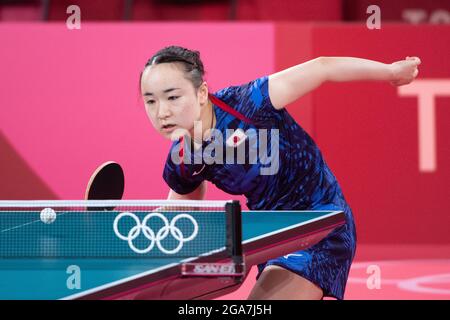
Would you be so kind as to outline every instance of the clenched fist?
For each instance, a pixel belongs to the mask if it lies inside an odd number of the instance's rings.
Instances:
[[[390,66],[392,75],[392,77],[390,81],[392,85],[397,86],[405,85],[410,83],[417,77],[418,73],[418,67],[421,63],[421,60],[417,57],[406,57],[406,59],[392,63]]]

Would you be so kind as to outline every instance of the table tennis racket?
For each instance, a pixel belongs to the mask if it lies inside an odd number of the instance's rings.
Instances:
[[[85,200],[119,200],[122,198],[124,190],[124,175],[122,167],[117,163],[113,161],[109,161],[100,165],[91,176],[86,189]],[[109,210],[107,211],[114,210],[114,207],[88,207],[86,211]]]

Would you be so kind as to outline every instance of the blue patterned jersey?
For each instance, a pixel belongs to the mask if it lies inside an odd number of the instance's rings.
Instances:
[[[275,109],[270,100],[268,90],[268,77],[264,76],[243,85],[227,87],[215,93],[214,96],[230,106],[233,110],[224,110],[215,103],[213,105],[216,118],[216,133],[209,141],[205,141],[200,152],[184,147],[184,159],[191,160],[180,164],[173,160],[172,153],[177,155],[182,144],[187,146],[188,143],[174,142],[166,162],[163,177],[171,189],[180,194],[186,194],[196,189],[204,179],[210,181],[219,188],[230,194],[244,194],[247,199],[247,206],[253,210],[274,210],[291,209],[300,210],[324,208],[327,204],[333,204],[343,209],[346,204],[336,179],[327,166],[318,147],[310,136],[295,121],[285,109],[279,110]],[[230,139],[234,138],[231,133],[239,128],[244,134],[238,137],[246,140],[237,147],[229,146]],[[222,145],[222,153],[218,158],[224,161],[205,161],[205,152],[209,155],[215,156],[219,145]],[[244,161],[238,161],[238,148],[244,148]],[[258,153],[262,146],[261,137],[265,137],[266,152]],[[251,156],[257,153],[257,161]],[[235,161],[226,161],[227,157]],[[273,153],[274,148],[279,151]]]

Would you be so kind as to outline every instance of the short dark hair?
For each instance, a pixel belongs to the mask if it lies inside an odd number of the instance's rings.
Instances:
[[[187,77],[191,82],[196,90],[199,88],[203,82],[204,71],[204,67],[202,62],[200,58],[200,52],[192,50],[178,46],[170,46],[164,48],[160,50],[149,59],[145,65],[144,69],[149,66],[163,63],[167,63],[178,62],[182,64]],[[139,91],[143,72],[143,70],[140,75],[139,82]]]

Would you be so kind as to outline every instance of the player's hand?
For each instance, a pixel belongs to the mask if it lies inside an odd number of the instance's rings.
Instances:
[[[405,60],[395,62],[390,65],[392,76],[390,83],[395,86],[399,86],[408,84],[412,82],[416,78],[418,74],[418,67],[421,63],[420,58],[416,57],[406,57]]]

